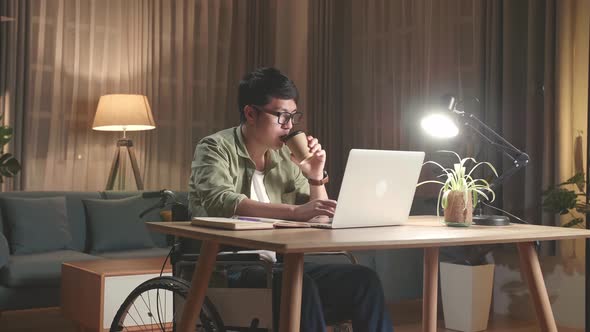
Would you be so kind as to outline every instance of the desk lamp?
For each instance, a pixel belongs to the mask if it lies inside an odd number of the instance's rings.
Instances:
[[[421,124],[422,128],[429,134],[434,137],[441,138],[450,138],[458,135],[459,129],[456,124],[457,122],[473,130],[486,141],[493,146],[512,161],[512,166],[489,183],[492,190],[500,185],[505,179],[511,176],[519,170],[527,165],[529,161],[529,156],[525,153],[515,147],[500,135],[473,115],[462,110],[463,106],[463,102],[458,100],[454,97],[450,97],[450,100],[445,111],[428,115],[422,119]],[[478,225],[495,226],[508,225],[510,221],[509,217],[496,215],[481,215],[481,204],[475,204],[479,207],[473,218],[473,222]],[[485,203],[480,195],[477,202],[492,208],[494,207]]]

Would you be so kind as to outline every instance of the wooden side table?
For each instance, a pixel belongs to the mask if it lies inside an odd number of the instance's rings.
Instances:
[[[113,319],[119,307],[132,290],[144,281],[159,276],[165,257],[155,257],[153,258],[123,259],[104,259],[91,261],[69,262],[62,264],[61,290],[61,308],[65,317],[72,320],[83,330],[101,332],[109,330]],[[163,275],[172,275],[171,265],[167,263]]]

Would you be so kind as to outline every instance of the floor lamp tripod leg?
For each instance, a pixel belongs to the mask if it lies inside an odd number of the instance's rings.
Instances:
[[[127,146],[128,153],[130,158],[133,172],[138,190],[144,190],[144,187],[139,170],[138,164],[135,155],[133,146]]]
[[[114,186],[114,184],[117,172],[119,167],[120,153],[121,148],[117,145],[113,159],[106,186],[106,190],[113,190]]]

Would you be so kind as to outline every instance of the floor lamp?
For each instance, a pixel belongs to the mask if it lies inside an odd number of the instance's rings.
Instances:
[[[117,141],[117,145],[111,167],[106,186],[106,190],[112,190],[116,176],[126,152],[129,156],[138,191],[144,188],[134,151],[132,140],[126,137],[126,131],[137,131],[155,129],[155,124],[147,97],[142,95],[111,94],[102,96],[99,101],[93,124],[93,130],[106,131],[123,131],[123,137]]]

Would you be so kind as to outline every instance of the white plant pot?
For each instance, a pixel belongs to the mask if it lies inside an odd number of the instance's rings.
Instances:
[[[462,265],[440,262],[441,289],[445,328],[459,331],[470,332],[482,331],[487,329],[490,309],[494,275],[494,264],[475,266]]]

